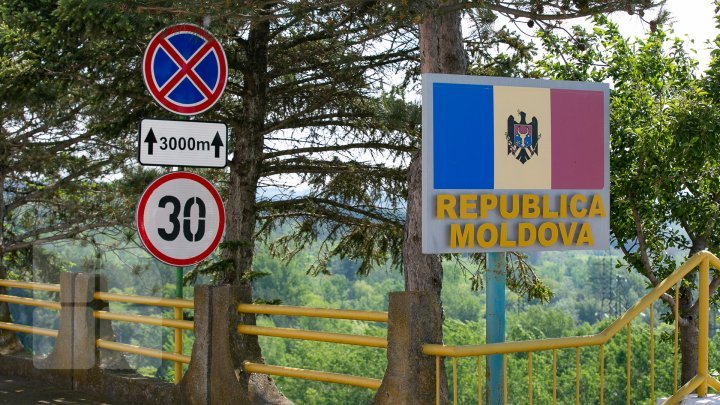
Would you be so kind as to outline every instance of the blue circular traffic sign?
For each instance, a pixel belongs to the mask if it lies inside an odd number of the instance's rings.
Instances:
[[[154,36],[147,47],[143,61],[143,74],[146,85],[151,94],[158,103],[172,112],[183,115],[194,115],[205,111],[217,102],[225,88],[228,70],[226,57],[221,45],[213,36],[201,27],[191,24],[178,24],[164,29]]]

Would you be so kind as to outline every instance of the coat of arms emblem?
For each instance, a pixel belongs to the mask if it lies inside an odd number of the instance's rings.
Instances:
[[[512,155],[523,164],[534,156],[538,155],[538,142],[541,136],[538,132],[538,120],[534,116],[528,124],[526,120],[526,113],[519,110],[520,118],[520,123],[516,122],[514,116],[510,115],[508,119],[506,137],[508,145],[508,155]]]

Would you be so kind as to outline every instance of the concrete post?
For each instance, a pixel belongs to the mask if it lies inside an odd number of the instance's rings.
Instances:
[[[74,319],[74,290],[76,273],[64,272],[60,274],[60,294],[59,301],[61,305],[61,309],[59,313],[58,334],[53,351],[45,358],[37,357],[33,357],[33,363],[34,367],[40,370],[54,370],[52,377],[54,383],[72,389],[73,369],[73,341],[74,333],[73,329]]]
[[[74,378],[73,383],[75,387],[89,388],[95,392],[102,392],[102,369],[130,369],[121,353],[98,350],[96,343],[96,339],[114,340],[114,335],[110,321],[96,319],[92,313],[96,310],[107,310],[109,306],[107,302],[95,300],[94,293],[107,291],[107,282],[104,277],[94,274],[80,273],[76,275],[74,292],[75,298],[73,333],[73,360]]]
[[[436,404],[436,358],[422,353],[422,345],[428,343],[442,344],[440,332],[442,325],[440,302],[433,292],[410,292],[394,292],[389,294],[388,344],[387,354],[388,363],[386,372],[381,385],[374,399],[374,404],[383,405],[408,404]],[[447,386],[444,379],[444,371],[441,370],[441,403],[447,403]]]
[[[195,339],[189,368],[178,387],[180,397],[189,404],[210,404],[214,405],[237,404],[292,404],[289,400],[274,390],[269,394],[265,391],[263,396],[258,395],[263,385],[270,386],[270,379],[263,375],[249,375],[244,372],[242,363],[246,358],[237,328],[241,318],[237,311],[237,305],[240,301],[241,287],[235,286],[212,286],[203,285],[195,287]]]

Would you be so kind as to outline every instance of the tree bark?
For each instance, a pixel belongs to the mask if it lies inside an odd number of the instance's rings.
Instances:
[[[268,45],[270,38],[270,25],[269,20],[253,23],[249,31],[246,46],[246,62],[241,70],[244,82],[244,93],[242,99],[242,113],[237,115],[241,118],[231,124],[234,137],[233,157],[230,165],[229,195],[226,214],[227,227],[226,232],[227,247],[223,254],[224,259],[230,261],[233,265],[231,270],[225,272],[222,283],[240,286],[240,300],[244,303],[253,303],[251,272],[254,252],[255,230],[257,216],[256,195],[262,162],[264,141],[263,132],[267,110],[268,70]],[[271,379],[263,375],[248,375],[241,371],[242,384],[246,385],[252,403],[290,403],[279,391]],[[258,363],[264,363],[257,336],[240,334],[233,342],[234,350],[242,356],[243,360]],[[240,322],[247,325],[256,325],[255,314],[242,314]]]
[[[7,279],[7,272],[4,263],[4,255],[5,245],[4,234],[5,208],[6,206],[4,197],[5,173],[0,173],[0,279]],[[17,352],[22,350],[22,345],[14,332],[0,329],[0,355]],[[4,302],[0,302],[0,321],[5,322],[12,322],[11,315],[9,309],[8,303]],[[0,294],[6,294],[6,288],[0,287]]]
[[[679,324],[679,333],[680,337],[679,342],[681,357],[681,385],[685,384],[697,374],[698,364],[698,317],[692,313],[688,314],[683,310],[688,310],[692,305],[692,298],[688,299],[690,291],[687,291],[687,294],[683,294],[681,289],[681,293],[679,311],[681,317],[689,322]]]
[[[683,385],[689,381],[697,374],[698,364],[698,346],[699,332],[698,328],[699,322],[699,317],[691,289],[683,287],[681,282],[678,307],[679,317],[682,321],[679,326],[679,342],[681,357],[681,384]],[[693,241],[693,245],[689,252],[689,257],[707,248],[707,241],[703,238],[699,238]],[[695,272],[691,272],[685,278],[692,278],[697,279]]]
[[[426,255],[422,253],[422,211],[421,207],[422,191],[422,167],[421,154],[417,153],[412,159],[408,171],[408,194],[403,246],[403,265],[406,291],[428,291],[437,295],[439,304],[439,318],[443,320],[443,313],[441,297],[443,270],[439,257],[435,255]],[[463,45],[459,11],[436,14],[440,4],[451,4],[457,0],[442,1],[430,0],[425,5],[425,9],[420,10],[424,17],[420,26],[421,73],[439,73],[462,74],[466,73],[466,58]],[[447,383],[444,370],[444,363],[441,363],[441,392],[447,394]],[[442,339],[442,324],[440,322],[438,334]],[[442,399],[448,396],[442,393]]]
[[[408,173],[408,191],[407,208],[403,246],[403,263],[406,291],[432,291],[440,297],[442,286],[442,267],[438,255],[422,255],[421,231],[422,213],[421,209],[422,179],[421,156],[418,152],[412,159]],[[464,74],[466,69],[466,58],[462,40],[459,12],[449,12],[442,14],[435,14],[440,4],[436,1],[429,1],[421,12],[426,13],[420,27],[421,73],[443,73]],[[441,1],[442,5],[453,3],[457,0]]]

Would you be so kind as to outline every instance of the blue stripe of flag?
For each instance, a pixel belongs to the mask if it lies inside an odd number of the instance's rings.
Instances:
[[[433,189],[494,189],[493,114],[493,86],[443,83],[433,83],[433,160],[434,164]]]

